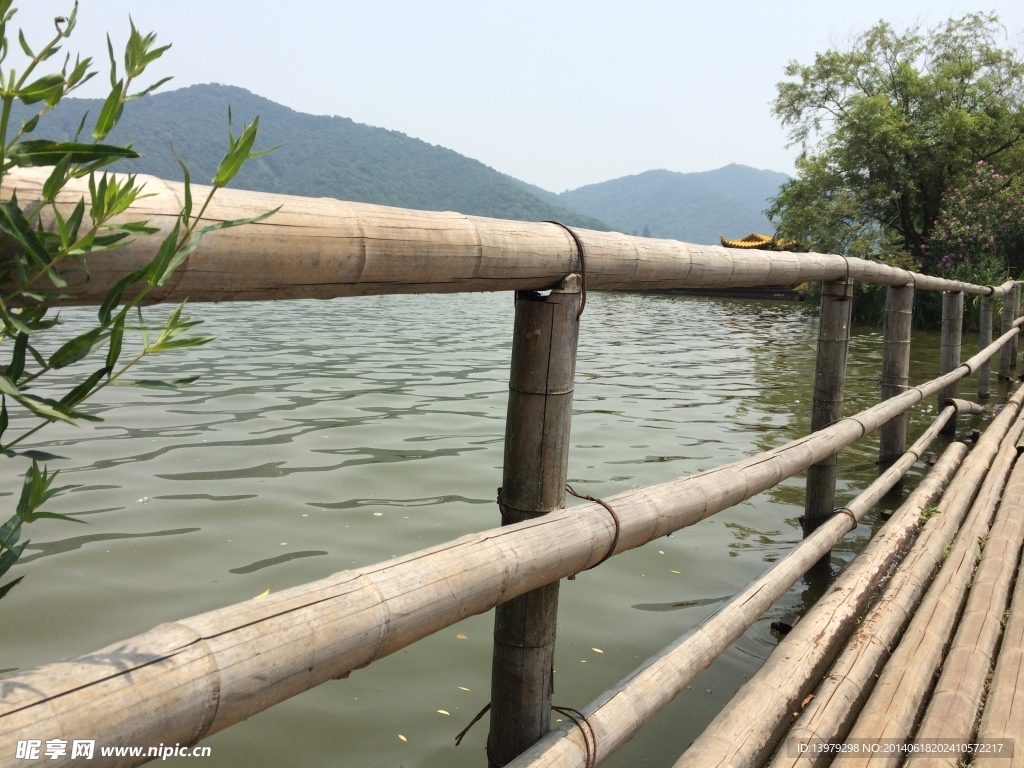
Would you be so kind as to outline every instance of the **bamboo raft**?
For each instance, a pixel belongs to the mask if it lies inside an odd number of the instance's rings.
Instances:
[[[0,679],[0,756],[28,733],[59,732],[62,739],[89,738],[107,745],[193,743],[309,688],[361,668],[470,615],[497,608],[488,758],[493,765],[590,767],[612,755],[858,524],[919,459],[938,434],[981,407],[958,396],[959,381],[976,373],[981,400],[990,394],[990,361],[998,355],[1001,379],[1015,374],[1020,286],[975,286],[834,255],[742,251],[534,224],[225,190],[208,212],[211,219],[238,218],[282,204],[282,211],[266,222],[212,234],[156,298],[161,301],[323,298],[379,293],[513,290],[517,292],[501,512],[504,525],[401,557],[159,627],[104,649]],[[1024,581],[1016,577],[1024,528],[1024,469],[1016,459],[1024,424],[1024,388],[1012,395],[972,450],[955,440],[897,512],[700,737],[681,754],[676,766],[826,765],[836,745],[891,744],[901,752],[842,754],[856,764],[898,764],[916,747],[914,765],[958,765],[958,753],[922,753],[936,739],[1005,745],[1016,738],[1021,751],[972,755],[978,764],[1024,766],[1024,694],[1018,692],[1024,642]],[[824,282],[811,434],[729,465],[567,508],[564,491],[577,337],[586,290],[766,285],[812,281]],[[559,580],[720,512],[807,469],[809,475],[803,541],[746,589],[581,711],[585,720],[550,730],[550,677]],[[888,285],[880,403],[852,416],[842,414],[852,280]],[[910,387],[910,310],[917,290],[943,291],[942,363],[938,378]],[[834,510],[836,454],[875,429],[881,430],[880,478],[845,508]],[[97,303],[117,277],[146,263],[148,250],[136,243],[90,263],[91,280],[78,288],[73,303]],[[153,179],[134,213],[167,230],[180,206],[181,186]],[[977,354],[961,361],[963,293],[979,294],[983,329]],[[935,422],[907,449],[906,411],[932,396],[942,398]],[[20,201],[38,196],[43,177],[29,170],[12,173]],[[89,765],[135,765],[147,758],[98,758]],[[1002,300],[1000,333],[993,342],[994,300]],[[67,758],[37,764],[73,765]]]

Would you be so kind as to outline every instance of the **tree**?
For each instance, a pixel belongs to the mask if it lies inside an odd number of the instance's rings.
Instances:
[[[802,146],[796,178],[784,184],[766,212],[776,224],[779,236],[811,243],[813,249],[888,260],[910,257],[915,265],[931,270],[937,267],[927,247],[950,187],[960,183],[981,160],[1011,182],[1024,171],[1024,64],[1018,51],[999,47],[1005,34],[995,15],[970,14],[923,33],[919,27],[898,33],[884,21],[855,38],[848,50],[820,53],[808,67],[791,61],[784,73],[795,80],[780,83],[772,111],[789,130],[790,143]]]
[[[207,343],[213,337],[188,335],[197,322],[184,317],[179,304],[160,325],[147,325],[141,303],[152,289],[165,283],[207,232],[263,219],[274,211],[250,219],[203,224],[202,216],[216,191],[227,184],[247,160],[263,152],[253,152],[259,118],[234,137],[229,114],[229,147],[216,172],[212,188],[194,214],[189,174],[184,165],[184,205],[172,229],[153,248],[153,261],[118,281],[100,306],[96,323],[50,351],[45,345],[46,332],[60,322],[48,314],[52,305],[74,291],[75,284],[88,279],[88,260],[133,239],[158,233],[144,221],[130,221],[131,205],[145,191],[134,175],[111,175],[100,171],[115,161],[139,157],[130,147],[103,143],[117,123],[127,102],[160,87],[169,77],[132,94],[133,83],[171,46],[156,47],[154,34],[141,34],[132,23],[121,76],[110,45],[110,90],[92,128],[92,141],[82,139],[84,117],[72,142],[30,138],[51,109],[94,75],[91,58],[64,56],[61,71],[39,76],[36,70],[58,54],[76,25],[77,2],[69,16],[55,19],[55,35],[36,50],[21,32],[17,44],[25,58],[5,72],[0,68],[0,346],[10,362],[0,372],[0,449],[7,458],[31,459],[14,514],[0,526],[0,578],[15,564],[28,542],[21,540],[23,526],[40,518],[71,519],[40,508],[61,489],[52,487],[57,474],[40,468],[32,452],[21,452],[22,442],[52,422],[101,421],[99,417],[81,408],[83,402],[108,385],[177,387],[194,379],[169,381],[131,380],[123,375],[148,356]],[[22,206],[9,187],[7,175],[15,167],[49,168],[40,201]],[[94,354],[103,361],[93,370],[80,372],[64,393],[52,397],[53,386],[46,387],[47,374],[79,364],[86,365]],[[0,0],[0,66],[12,52],[6,29],[16,12],[10,0]],[[60,194],[70,179],[88,178],[89,196],[69,204]],[[10,121],[15,100],[38,111],[15,128]],[[20,578],[0,584],[0,599],[19,582]]]

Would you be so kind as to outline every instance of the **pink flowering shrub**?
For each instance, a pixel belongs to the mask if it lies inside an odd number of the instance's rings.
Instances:
[[[925,263],[942,272],[989,271],[1007,273],[1007,247],[1024,236],[1024,188],[1019,181],[1000,174],[989,164],[979,161],[971,172],[957,185],[948,190],[923,255]]]

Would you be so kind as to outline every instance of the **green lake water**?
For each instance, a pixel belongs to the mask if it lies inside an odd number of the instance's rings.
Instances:
[[[203,376],[181,391],[108,388],[90,407],[106,421],[81,427],[50,426],[33,447],[67,458],[47,462],[73,489],[48,507],[88,523],[40,521],[25,531],[32,541],[12,575],[26,577],[0,604],[0,667],[20,669],[97,649],[160,624],[389,558],[500,524],[494,498],[500,483],[513,302],[507,294],[371,297],[322,302],[198,305],[189,309],[218,340],[206,347],[152,361],[145,378]],[[568,479],[578,491],[600,497],[707,469],[784,443],[808,431],[817,319],[799,304],[592,292],[582,319]],[[485,718],[456,749],[453,738],[488,701],[492,615],[465,620],[342,680],[328,683],[206,740],[213,753],[202,765],[216,767],[335,766],[475,767],[484,765]],[[711,612],[798,543],[802,475],[693,527],[619,556],[561,586],[554,703],[580,709]],[[606,765],[670,765],[779,641],[768,627],[783,611],[802,610],[820,589],[800,583]],[[856,328],[852,336],[846,414],[877,401],[882,339],[878,329]],[[840,504],[875,478],[876,438],[840,454]],[[926,381],[938,373],[938,336],[915,334],[911,383]],[[833,553],[835,571],[852,558],[878,523],[875,512]],[[25,466],[8,459],[0,488],[10,515]],[[931,402],[911,414],[911,441],[935,415]],[[62,311],[69,329],[88,309]],[[978,340],[965,336],[965,357]],[[25,738],[61,738],[43,732]]]

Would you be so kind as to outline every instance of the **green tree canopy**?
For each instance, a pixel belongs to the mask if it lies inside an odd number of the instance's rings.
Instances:
[[[926,248],[948,192],[983,160],[1012,185],[1024,169],[1024,63],[1018,50],[1000,47],[1006,33],[994,15],[971,14],[924,32],[918,27],[899,33],[884,21],[856,37],[847,51],[832,50],[816,55],[813,65],[789,64],[785,74],[793,80],[779,83],[773,111],[789,131],[790,143],[802,145],[795,178],[784,185],[766,213],[776,222],[779,236],[806,242],[816,250],[887,259],[909,254],[917,265],[932,269]]]

